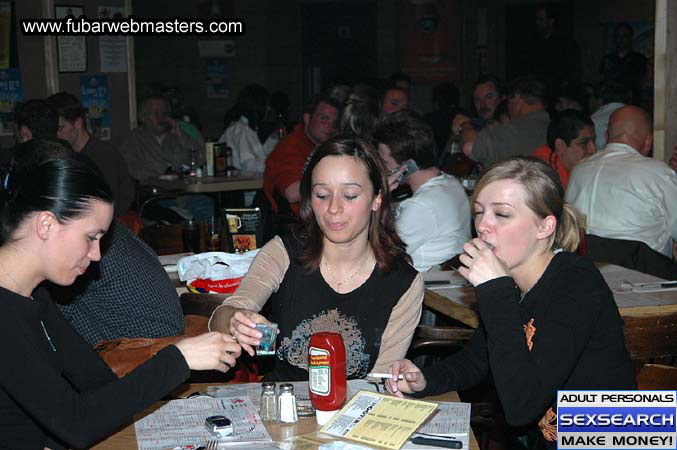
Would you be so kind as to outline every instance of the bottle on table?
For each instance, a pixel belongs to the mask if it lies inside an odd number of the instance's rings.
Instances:
[[[323,425],[330,421],[336,412],[342,407],[346,400],[347,388],[345,368],[345,360],[346,352],[341,333],[325,332],[312,334],[309,345],[308,363],[309,375],[309,389],[311,401],[316,410],[316,417],[318,425]]]

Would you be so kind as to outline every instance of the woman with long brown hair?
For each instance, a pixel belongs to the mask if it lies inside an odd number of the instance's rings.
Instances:
[[[359,379],[372,370],[383,370],[405,355],[420,316],[423,294],[422,278],[407,261],[404,246],[395,232],[393,214],[388,197],[388,189],[380,156],[370,144],[361,138],[343,135],[331,139],[316,149],[309,159],[301,179],[301,228],[291,236],[273,239],[262,248],[236,293],[215,311],[209,328],[231,333],[251,355],[262,334],[254,328],[257,323],[269,322],[259,312],[269,298],[272,302],[272,320],[279,324],[277,359],[274,370],[267,378],[282,380],[307,380],[307,349],[310,336],[319,331],[341,332],[346,348],[346,376]]]

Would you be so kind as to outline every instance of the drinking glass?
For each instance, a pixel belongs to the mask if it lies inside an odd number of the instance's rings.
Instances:
[[[183,221],[181,225],[182,229],[182,236],[184,251],[189,252],[198,253],[200,250],[200,230],[199,223],[193,219],[189,220]]]
[[[221,219],[217,217],[213,217],[206,222],[206,231],[205,238],[208,250],[209,251],[221,251]]]

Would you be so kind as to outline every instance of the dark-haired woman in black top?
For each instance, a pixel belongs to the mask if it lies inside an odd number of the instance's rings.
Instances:
[[[241,349],[231,337],[220,333],[211,333],[183,340],[162,350],[154,357],[122,379],[118,379],[85,341],[64,319],[39,284],[45,280],[62,285],[71,284],[92,262],[100,259],[99,241],[108,228],[113,212],[110,189],[91,162],[66,147],[62,141],[33,140],[18,147],[13,164],[4,174],[0,188],[0,348],[2,358],[0,369],[0,448],[27,449],[86,447],[113,431],[131,416],[165,395],[189,376],[189,370],[217,369],[226,372]]]

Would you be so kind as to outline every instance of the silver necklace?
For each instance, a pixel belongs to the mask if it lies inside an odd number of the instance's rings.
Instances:
[[[14,286],[17,291],[19,290],[19,285],[15,278],[7,271],[3,263],[0,263],[0,267],[2,268],[4,274],[13,282]]]
[[[14,283],[15,292],[20,295],[23,295],[18,292],[20,289],[19,285],[15,278],[7,271],[3,263],[0,263],[0,267],[1,267],[4,274]],[[31,296],[28,297],[32,300],[33,300],[32,294]]]
[[[363,267],[367,261],[371,259],[369,253],[367,256],[358,267],[348,278],[343,280],[344,281],[339,281],[336,277],[328,264],[324,258],[322,261],[327,271],[335,283],[337,283],[337,287],[336,291],[340,293],[342,285],[345,285],[352,281],[357,274]]]

